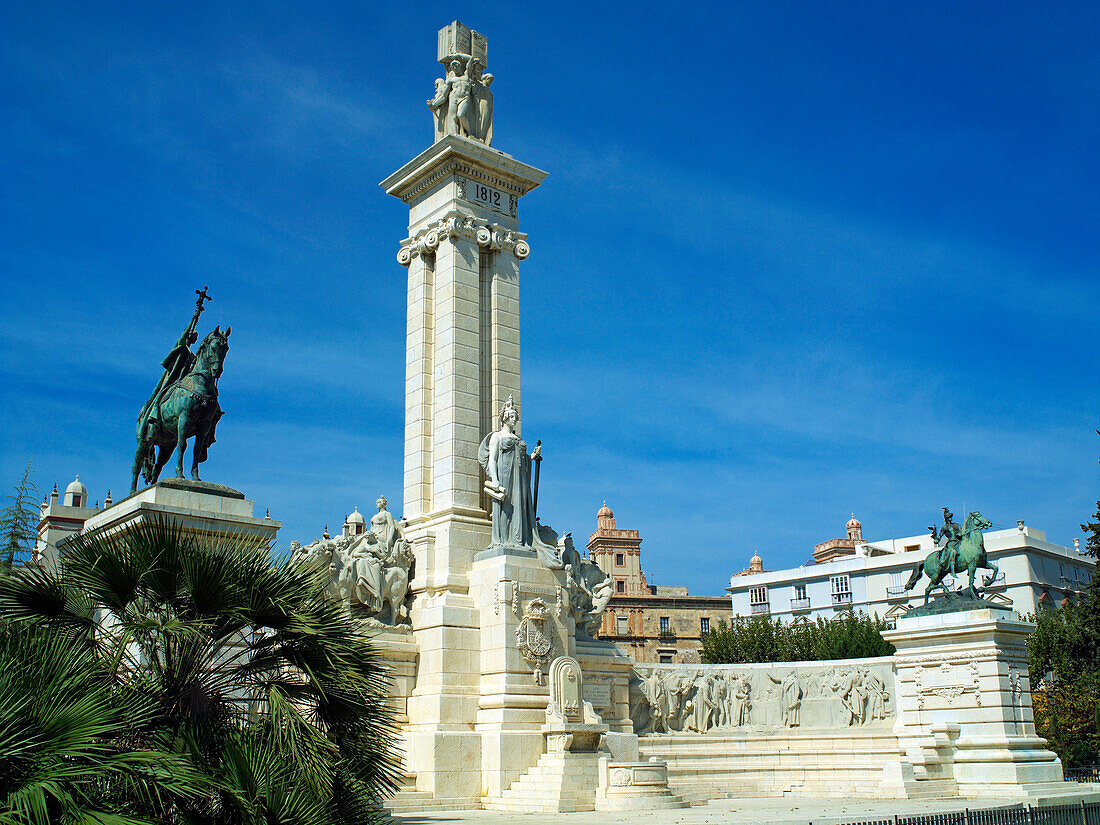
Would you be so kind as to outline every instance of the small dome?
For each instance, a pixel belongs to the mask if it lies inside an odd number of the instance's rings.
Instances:
[[[65,506],[80,507],[87,507],[87,500],[88,496],[86,487],[82,484],[77,476],[72,483],[69,484],[65,492],[63,502]]]
[[[749,570],[753,572],[763,572],[763,562],[758,553],[754,553],[754,554],[750,561]]]
[[[359,513],[359,512],[356,506],[353,513],[347,517],[346,523],[350,525],[365,525],[365,519],[363,515]]]
[[[848,528],[858,528],[862,526],[860,521],[852,514],[852,515],[846,526]]]
[[[612,511],[607,505],[605,501],[597,514],[598,518],[613,518],[613,513]]]

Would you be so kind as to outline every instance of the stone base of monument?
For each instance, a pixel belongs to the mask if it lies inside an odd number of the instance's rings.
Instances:
[[[632,734],[612,732],[585,698],[584,676],[576,659],[562,655],[551,664],[547,678],[550,695],[542,728],[545,751],[534,765],[499,795],[485,799],[485,809],[498,811],[551,813],[602,810],[623,810],[660,807],[681,807],[681,802],[669,793],[665,763],[638,761],[637,737]]]
[[[895,728],[903,756],[893,779],[905,787],[907,796],[921,795],[924,782],[953,782],[960,796],[1034,799],[1081,795],[1082,788],[1065,786],[1061,762],[1035,731],[1028,678],[1026,638],[1035,625],[1020,620],[1007,610],[984,607],[965,611],[930,613],[899,618],[895,629],[882,634],[897,648],[895,659],[898,720]]]
[[[273,542],[282,523],[269,518],[256,518],[253,513],[253,503],[241,492],[227,486],[200,481],[168,478],[134,493],[95,514],[84,523],[83,532],[100,531],[114,533],[161,521],[168,521],[178,525],[185,531],[211,537],[249,537],[267,543]]]
[[[648,761],[613,761],[611,757],[604,756],[599,759],[599,788],[596,795],[595,810],[604,811],[671,809],[685,807],[684,801],[668,789],[668,764],[655,758]]]

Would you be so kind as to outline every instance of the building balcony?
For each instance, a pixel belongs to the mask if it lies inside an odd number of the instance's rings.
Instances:
[[[897,585],[895,586],[888,586],[886,592],[888,600],[893,601],[899,601],[906,600],[910,593],[901,585]]]
[[[752,615],[770,615],[770,607],[768,603],[763,603],[761,604],[752,604],[750,607]]]
[[[1004,588],[1006,583],[1005,580],[1005,574],[1002,570],[989,585],[984,585],[984,578],[982,581],[984,587],[991,588]]]
[[[832,594],[832,603],[833,607],[841,608],[842,607],[848,607],[852,605],[852,595],[849,591],[848,593],[836,593]]]
[[[792,612],[803,612],[811,609],[810,600],[807,598],[792,598],[790,601]]]

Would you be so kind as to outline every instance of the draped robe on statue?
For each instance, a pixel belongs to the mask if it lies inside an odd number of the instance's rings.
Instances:
[[[495,436],[500,440],[496,466],[497,476],[506,493],[503,501],[492,500],[492,544],[502,546],[533,547],[534,507],[530,482],[531,474],[531,459],[527,452],[526,444],[518,435],[496,432],[486,436],[481,443],[478,455],[479,461],[487,473],[492,454],[490,449],[491,441]]]

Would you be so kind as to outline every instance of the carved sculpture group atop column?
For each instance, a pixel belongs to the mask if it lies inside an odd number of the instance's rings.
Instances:
[[[459,135],[491,146],[493,135],[493,95],[490,89],[494,76],[484,71],[487,59],[487,39],[456,20],[439,31],[437,59],[445,68],[445,77],[435,80],[435,94],[426,102],[435,119],[435,142],[448,135]]]
[[[893,712],[885,680],[875,667],[824,662],[818,665],[752,667],[718,666],[635,667],[637,678],[631,685],[632,718],[638,733],[703,732],[742,727],[766,728],[847,727],[882,724]]]
[[[376,502],[377,512],[370,521],[370,528],[361,534],[349,534],[330,538],[326,536],[303,547],[299,542],[292,542],[291,548],[295,562],[312,566],[324,571],[330,581],[329,592],[362,615],[388,625],[405,624],[408,618],[408,609],[405,603],[413,558],[408,542],[404,539],[402,527],[387,509],[388,501],[382,496]]]

